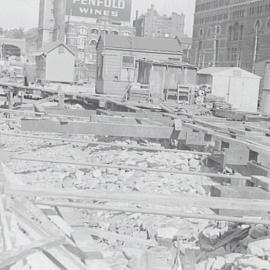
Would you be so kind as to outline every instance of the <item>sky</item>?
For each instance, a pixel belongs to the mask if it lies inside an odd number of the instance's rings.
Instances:
[[[0,26],[8,29],[21,27],[25,28],[38,27],[38,18],[39,0],[10,0],[6,1],[0,0]],[[132,13],[134,17],[136,10],[139,10],[140,14],[144,12],[153,4],[161,15],[166,14],[171,14],[172,12],[183,13],[186,15],[186,26],[185,33],[191,36],[192,33],[193,17],[195,2],[195,0],[133,0],[133,11]]]

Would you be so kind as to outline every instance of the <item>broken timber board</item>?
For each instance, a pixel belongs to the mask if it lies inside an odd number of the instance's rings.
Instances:
[[[48,233],[48,229],[41,226],[43,223],[39,224],[34,222],[29,216],[27,212],[25,212],[23,208],[21,208],[22,205],[19,201],[12,203],[11,208],[14,213],[20,221],[19,223],[24,227],[24,225],[29,234],[35,236],[37,241],[41,238],[48,238],[52,234]],[[67,250],[63,245],[58,247],[52,247],[45,252],[51,255],[48,257],[53,257],[58,263],[64,267],[69,270],[89,270],[84,264],[80,262],[80,260],[71,253],[67,251]],[[48,218],[40,211],[40,216],[35,218],[38,220],[43,220]],[[35,205],[34,207],[38,208]]]
[[[50,249],[52,247],[61,245],[64,243],[64,239],[60,238],[51,238],[44,240],[35,241],[29,245],[18,248],[4,252],[1,253],[0,260],[0,269],[5,269],[6,267],[10,267],[15,264],[19,261],[25,259],[30,255],[41,251],[46,251],[46,249]]]
[[[26,119],[21,120],[22,131],[29,131],[53,133],[76,134],[90,134],[102,136],[129,137],[139,138],[168,139],[171,137],[173,130],[172,128],[159,126],[133,125],[115,124],[107,123],[85,122],[69,122],[61,123],[57,121],[47,120]]]

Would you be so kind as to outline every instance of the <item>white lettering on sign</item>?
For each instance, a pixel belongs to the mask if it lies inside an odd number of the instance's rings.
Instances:
[[[102,7],[118,9],[124,9],[126,8],[126,4],[125,0],[73,0],[73,4],[87,5],[93,7]]]
[[[111,11],[111,12],[110,14],[110,10],[105,10],[95,9],[84,7],[80,7],[79,9],[82,14],[98,15],[103,16],[107,16],[118,17],[119,13],[116,11]]]
[[[131,6],[132,0],[67,0],[67,7],[66,11],[68,15],[81,17],[98,18],[102,16],[110,18],[110,16],[114,20],[126,21],[130,21],[131,13]]]

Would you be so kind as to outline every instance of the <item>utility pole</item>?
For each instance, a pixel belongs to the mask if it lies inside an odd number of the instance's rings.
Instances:
[[[205,66],[205,53],[203,53],[202,64],[202,68],[206,67]]]
[[[241,49],[238,53],[237,62],[237,67],[240,67],[241,65]]]
[[[217,66],[216,65],[217,57],[217,25],[215,25],[214,32],[214,46],[213,61],[213,67]]]
[[[258,41],[258,36],[259,30],[258,32],[259,28],[259,23],[257,22],[255,26],[255,35],[254,50],[253,54],[252,69],[252,73],[255,73],[255,66],[257,58]]]

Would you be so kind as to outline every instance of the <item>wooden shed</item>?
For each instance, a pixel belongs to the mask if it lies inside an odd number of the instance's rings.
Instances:
[[[127,88],[131,83],[136,81],[138,66],[138,59],[147,59],[151,61],[160,61],[181,64],[182,62],[182,50],[180,41],[177,39],[153,38],[139,37],[119,36],[115,35],[107,35],[105,36],[101,36],[97,45],[97,63],[96,86],[96,92],[100,94],[118,95],[123,96],[125,93]]]
[[[144,59],[140,59],[142,60],[138,60],[137,71],[137,82],[142,84],[149,85],[150,92],[154,100],[165,99],[165,96],[168,91],[177,91],[180,85],[196,85],[197,68],[191,65],[187,64],[175,64],[167,61],[165,62],[152,61]]]
[[[74,79],[75,58],[75,54],[68,46],[63,43],[55,42],[48,44],[35,54],[37,71],[37,79],[43,81],[54,82],[69,83],[73,83]]]

